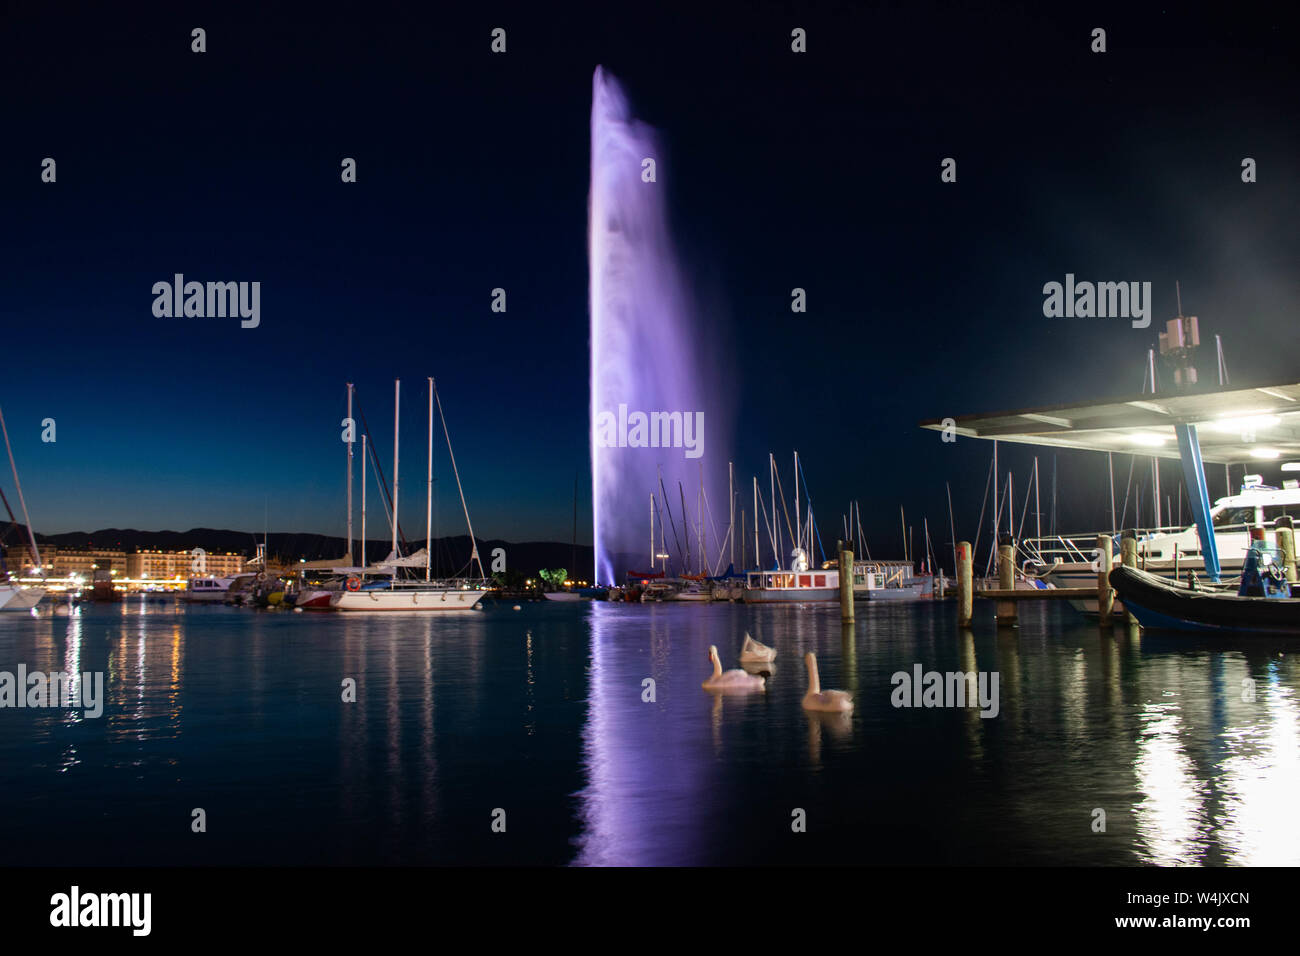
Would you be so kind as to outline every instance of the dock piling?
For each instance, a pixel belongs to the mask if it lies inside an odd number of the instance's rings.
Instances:
[[[1015,552],[1014,539],[1009,535],[1002,535],[999,540],[998,559],[999,589],[1008,591],[1014,590]],[[996,606],[996,618],[998,626],[1015,626],[1018,620],[1017,603],[1011,600],[998,600]]]
[[[1275,535],[1278,549],[1281,553],[1287,580],[1293,585],[1297,583],[1296,556],[1293,520],[1291,516],[1284,515],[1277,518],[1275,524]]]
[[[973,617],[973,600],[972,547],[969,541],[958,542],[956,553],[956,569],[958,592],[958,623],[960,628],[966,628],[971,625]]]
[[[1137,568],[1137,545],[1135,529],[1125,529],[1121,536],[1121,562],[1124,567]],[[1126,608],[1123,613],[1126,620],[1134,620],[1131,614]]]
[[[1112,567],[1112,536],[1104,534],[1100,534],[1097,539],[1097,546],[1099,555],[1098,564],[1098,600],[1099,622],[1103,627],[1111,624],[1114,599],[1114,594],[1109,585],[1109,577]]]
[[[839,541],[839,579],[841,614],[842,623],[852,623],[855,617],[854,612],[853,577],[854,571],[854,555],[852,549],[844,547],[843,541]]]
[[[1124,567],[1137,568],[1137,545],[1135,529],[1127,529],[1122,532],[1121,539],[1121,562]]]

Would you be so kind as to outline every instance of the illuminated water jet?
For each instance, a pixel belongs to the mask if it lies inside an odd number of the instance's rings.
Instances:
[[[615,79],[598,66],[594,74],[591,121],[591,179],[589,199],[589,299],[591,344],[591,424],[595,581],[613,584],[630,567],[643,570],[650,561],[648,494],[658,492],[660,474],[678,525],[678,535],[665,535],[666,549],[674,555],[669,571],[693,564],[696,536],[682,528],[681,497],[690,501],[691,526],[698,520],[696,495],[702,471],[706,486],[717,477],[709,472],[720,463],[725,474],[729,423],[720,420],[722,403],[710,396],[700,355],[711,355],[710,366],[725,347],[724,338],[704,327],[670,235],[664,189],[665,166],[655,131],[633,118],[626,96]],[[726,485],[720,498],[710,493],[711,510],[720,504],[724,527],[706,531],[711,560],[717,553],[714,534],[726,535]]]

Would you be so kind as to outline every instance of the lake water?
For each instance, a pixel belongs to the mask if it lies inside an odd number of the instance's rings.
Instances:
[[[856,625],[842,627],[837,609],[731,605],[498,604],[450,616],[316,614],[128,602],[84,607],[72,616],[0,614],[0,670],[103,672],[106,701],[99,719],[57,709],[0,709],[0,865],[275,864],[1300,864],[1300,643],[1210,641],[1098,628],[1055,602],[1023,610],[1019,628],[997,631],[985,606],[973,634],[958,632],[952,604],[860,605]],[[895,708],[892,675],[922,670],[998,672],[998,714],[984,719],[974,707]],[[779,651],[765,694],[717,697],[702,690],[711,643],[731,669],[746,631]],[[818,655],[823,687],[852,691],[857,707],[851,716],[812,715],[801,709],[807,650]],[[191,831],[194,809],[206,814],[206,833]],[[356,703],[341,700],[348,678],[356,681]]]

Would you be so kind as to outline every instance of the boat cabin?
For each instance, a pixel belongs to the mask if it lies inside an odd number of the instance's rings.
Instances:
[[[839,584],[838,570],[819,570],[798,572],[786,571],[762,572],[747,572],[747,587],[753,589],[776,590],[788,590],[838,588]]]

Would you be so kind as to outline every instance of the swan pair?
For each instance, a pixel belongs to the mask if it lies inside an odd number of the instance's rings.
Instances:
[[[802,707],[809,711],[847,713],[853,710],[852,696],[847,691],[821,689],[815,653],[809,652],[804,655],[809,677],[808,689],[802,700]],[[701,684],[703,689],[711,691],[736,692],[758,691],[765,690],[765,678],[739,669],[723,671],[716,645],[710,645],[709,657],[713,667],[713,674]],[[775,651],[754,641],[747,635],[746,650],[752,653],[757,652],[750,645],[754,645],[775,657]]]

